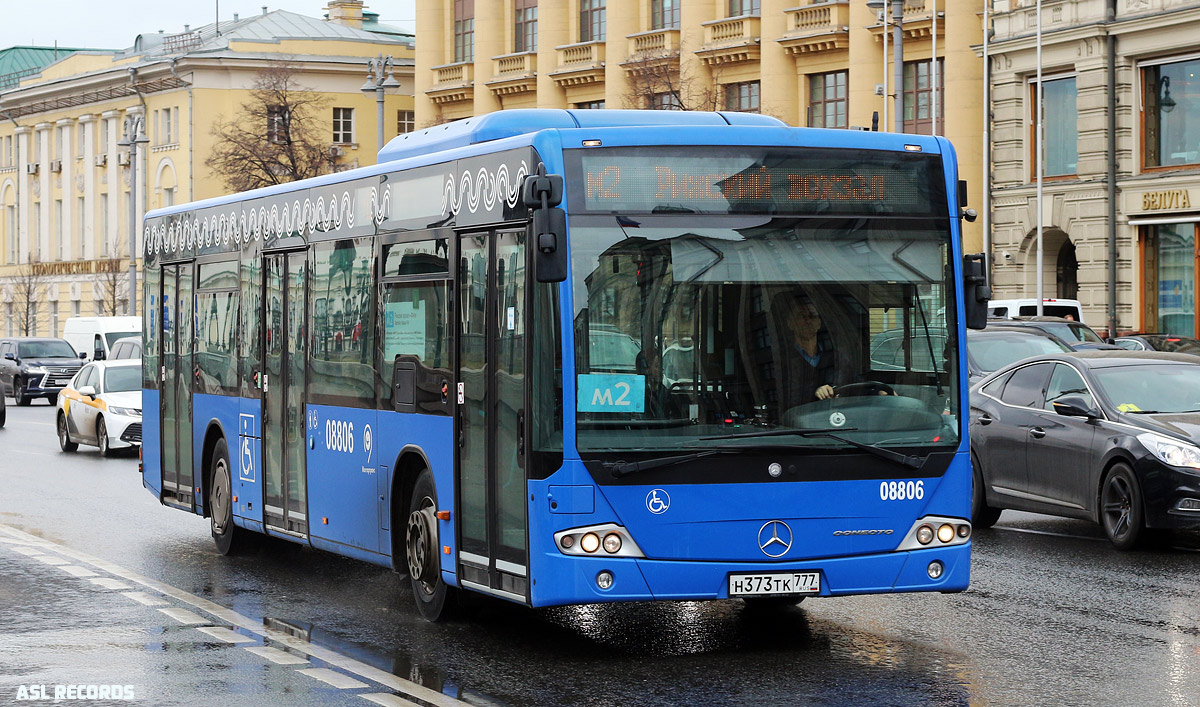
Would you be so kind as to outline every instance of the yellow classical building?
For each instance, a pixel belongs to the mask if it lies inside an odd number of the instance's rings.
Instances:
[[[878,114],[880,130],[895,128],[895,38],[894,10],[900,10],[902,130],[927,134],[935,130],[955,143],[962,177],[968,180],[970,203],[980,206],[982,190],[983,63],[971,47],[982,42],[982,0],[885,0],[878,9],[861,0],[422,0],[417,3],[416,116],[419,127],[507,108],[646,108],[753,111],[772,115],[792,125],[837,128],[870,128]],[[981,249],[981,224],[964,224],[967,250]]]
[[[380,115],[384,141],[413,128],[413,36],[385,26],[357,0],[328,1],[325,20],[278,10],[222,21],[172,34],[140,34],[132,47],[119,51],[76,51],[0,92],[0,334],[60,335],[67,316],[129,313],[130,257],[141,252],[133,228],[146,210],[226,194],[225,181],[205,164],[219,140],[212,128],[223,122],[250,119],[242,114],[261,71],[287,63],[297,86],[317,94],[319,123],[336,169],[375,163]],[[384,93],[366,89],[370,60],[390,56],[391,83]],[[132,151],[128,143],[144,133],[144,138]]]

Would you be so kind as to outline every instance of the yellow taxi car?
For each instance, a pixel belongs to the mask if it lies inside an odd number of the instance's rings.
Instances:
[[[137,358],[107,362],[95,362],[85,365],[59,394],[57,402],[56,427],[61,449],[65,452],[75,452],[80,443],[98,446],[102,455],[109,456],[114,450],[140,446],[142,414],[141,405],[142,373],[141,362]]]

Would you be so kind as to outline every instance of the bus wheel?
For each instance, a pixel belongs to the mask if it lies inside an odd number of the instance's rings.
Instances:
[[[237,554],[245,545],[247,531],[241,531],[235,526],[232,516],[232,500],[231,481],[227,442],[223,438],[218,440],[213,450],[211,466],[211,486],[208,498],[211,533],[219,553],[223,555]]]
[[[427,469],[420,472],[413,490],[406,530],[407,561],[410,580],[418,610],[422,617],[429,621],[437,621],[445,615],[447,597],[451,590],[441,579],[438,555],[439,543],[436,515],[436,492],[431,472]]]

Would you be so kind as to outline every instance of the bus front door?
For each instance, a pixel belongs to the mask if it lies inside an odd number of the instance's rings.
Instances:
[[[305,318],[306,252],[264,255],[263,326],[262,436],[264,492],[263,507],[265,525],[272,529],[294,535],[307,535],[306,456],[304,447],[306,426],[304,405],[307,340]]]
[[[163,265],[161,287],[162,316],[161,357],[161,461],[163,502],[194,511],[193,449],[191,419],[192,380],[194,373],[192,321],[193,308],[192,263]]]
[[[459,348],[458,352],[459,418],[458,482],[460,491],[460,580],[464,586],[525,602],[529,598],[526,501],[526,319],[527,305],[525,232],[521,230],[470,234],[460,238],[460,264],[458,275]]]

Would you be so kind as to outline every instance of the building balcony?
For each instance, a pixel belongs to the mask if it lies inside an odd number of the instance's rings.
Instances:
[[[556,47],[557,59],[557,69],[551,73],[551,77],[560,88],[571,86],[604,82],[605,64],[605,42],[601,40],[565,45]]]
[[[497,56],[493,57],[493,78],[485,83],[492,92],[498,96],[515,94],[536,91],[537,75],[537,52],[522,52],[513,54]]]
[[[905,40],[927,40],[932,36],[933,22],[933,13],[936,6],[939,19],[937,31],[939,39],[943,39],[945,30],[944,13],[945,0],[905,0],[903,7],[901,28]],[[868,28],[877,42],[883,43],[882,37],[884,26],[881,22]],[[889,6],[887,27],[890,39],[893,30],[892,17]]]
[[[827,2],[819,2],[804,6],[784,10],[787,17],[787,30],[783,36],[776,40],[786,51],[795,56],[845,50],[849,44],[849,0],[834,0]]]
[[[680,47],[680,29],[660,29],[628,35],[628,50],[627,59],[620,64],[629,74],[641,74],[652,68],[663,65],[678,66]]]
[[[1043,31],[1057,30],[1065,27],[1104,22],[1107,10],[1104,0],[1044,0],[1042,7],[1042,17]],[[996,42],[1036,32],[1037,22],[1037,4],[1032,0],[997,0],[992,12]],[[1117,20],[1136,15],[1151,15],[1161,13],[1175,3],[1164,0],[1142,0],[1136,2],[1119,3],[1117,7]]]
[[[473,100],[473,62],[457,62],[450,64],[436,66],[431,69],[434,74],[434,85],[425,92],[435,104],[441,104]]]
[[[730,64],[758,60],[760,53],[760,16],[741,16],[703,23],[704,33],[704,43],[701,49],[694,53],[709,65]]]

